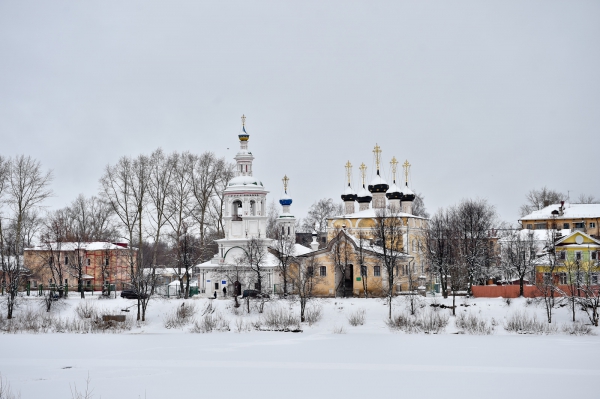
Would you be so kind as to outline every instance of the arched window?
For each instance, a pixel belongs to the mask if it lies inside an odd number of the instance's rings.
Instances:
[[[238,200],[232,202],[232,214],[233,220],[241,220],[242,206],[242,202]]]
[[[256,214],[256,204],[254,200],[251,200],[250,203],[250,214],[253,216],[257,215]]]

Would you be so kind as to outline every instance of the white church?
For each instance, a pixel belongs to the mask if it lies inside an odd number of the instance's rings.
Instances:
[[[225,190],[225,208],[223,216],[225,238],[217,240],[218,251],[211,260],[201,264],[195,268],[199,271],[198,282],[201,293],[209,296],[215,293],[221,297],[224,287],[231,295],[235,292],[236,280],[241,285],[241,289],[256,289],[251,274],[242,272],[245,251],[250,241],[258,242],[264,247],[264,259],[261,267],[264,271],[262,290],[268,293],[274,293],[280,281],[277,270],[279,259],[267,249],[274,244],[274,240],[267,238],[267,191],[260,179],[253,176],[252,164],[254,159],[252,152],[248,150],[249,135],[246,131],[244,115],[242,117],[242,131],[239,135],[240,148],[235,157],[236,165],[236,176],[229,181]],[[284,194],[280,200],[282,211],[277,220],[277,228],[295,243],[295,218],[290,212],[292,200],[287,194],[287,182],[286,180]],[[301,255],[311,252],[311,249],[299,244],[294,244],[293,255]]]

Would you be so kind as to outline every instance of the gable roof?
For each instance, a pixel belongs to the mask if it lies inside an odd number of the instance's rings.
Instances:
[[[563,244],[568,245],[585,246],[590,244],[590,243],[594,246],[600,246],[600,241],[581,231],[573,231],[573,232],[557,240],[555,244],[558,245]],[[571,242],[575,236],[582,236],[583,240],[581,244],[575,242]]]

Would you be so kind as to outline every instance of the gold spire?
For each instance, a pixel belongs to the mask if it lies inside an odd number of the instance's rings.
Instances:
[[[393,179],[394,184],[396,180],[397,167],[398,163],[398,162],[394,156],[391,161],[390,164],[391,164],[391,168]]]
[[[411,164],[410,164],[407,159],[403,165],[402,165],[404,169],[405,176],[405,180],[407,187],[408,185],[408,175],[410,170]]]
[[[365,182],[367,166],[363,163],[361,163],[361,165],[359,168],[361,172],[362,183],[363,187],[365,186]]]
[[[351,184],[351,176],[352,170],[351,172],[352,165],[349,160],[345,165],[348,182],[349,187]]]
[[[289,179],[286,174],[285,176],[284,174],[284,178],[282,179],[284,186],[284,192],[287,193],[287,190]]]
[[[377,171],[379,174],[380,166],[380,162],[381,152],[382,152],[380,147],[379,147],[377,143],[376,142],[376,146],[374,148],[373,152],[375,155],[376,165]]]
[[[244,114],[243,114],[241,118],[242,122],[242,126],[245,127],[245,122],[246,118]]]

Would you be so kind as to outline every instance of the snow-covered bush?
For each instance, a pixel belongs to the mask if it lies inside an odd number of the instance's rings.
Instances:
[[[366,312],[365,309],[357,309],[357,310],[350,314],[348,317],[349,324],[352,326],[364,325],[365,321]]]
[[[174,311],[167,315],[164,324],[166,328],[179,328],[184,326],[192,322],[193,318],[197,311],[195,305],[189,303],[183,302],[182,305],[177,307]]]
[[[390,320],[386,322],[389,328],[393,330],[400,330],[409,333],[419,333],[421,332],[431,334],[436,334],[443,332],[448,323],[449,319],[448,315],[443,314],[434,310],[430,310],[428,311],[416,316],[412,316],[405,314],[396,315]]]
[[[564,324],[562,328],[562,332],[572,335],[595,335],[591,326],[584,324],[580,322],[574,322],[576,323],[568,324]]]
[[[528,313],[518,311],[512,314],[504,325],[506,331],[522,334],[553,334],[557,332],[557,327],[544,321],[538,321],[536,316],[531,317]]]
[[[282,307],[277,306],[275,307],[271,307],[266,311],[264,313],[262,317],[262,323],[267,329],[274,330],[286,330],[291,328],[292,326],[295,330],[300,328],[300,321],[299,317],[294,316],[291,310],[286,309]]]
[[[90,300],[81,300],[75,308],[75,312],[80,319],[89,319],[97,315],[97,309],[95,304]]]
[[[307,323],[308,321],[309,326],[313,326],[312,325],[317,323],[322,317],[322,305],[313,303],[308,305],[305,310],[305,319]]]
[[[479,317],[475,314],[471,313],[467,314],[463,313],[459,313],[456,318],[455,323],[456,323],[456,327],[469,334],[482,335],[489,335],[494,333],[494,327],[493,323],[489,323],[484,319]]]
[[[341,326],[334,325],[333,329],[333,333],[336,334],[345,334],[346,332],[345,327],[343,325]]]
[[[215,331],[219,331],[221,332],[230,330],[229,325],[229,320],[224,318],[218,311],[214,313],[209,313],[202,317],[199,321],[195,321],[190,331],[194,333],[209,333]]]

